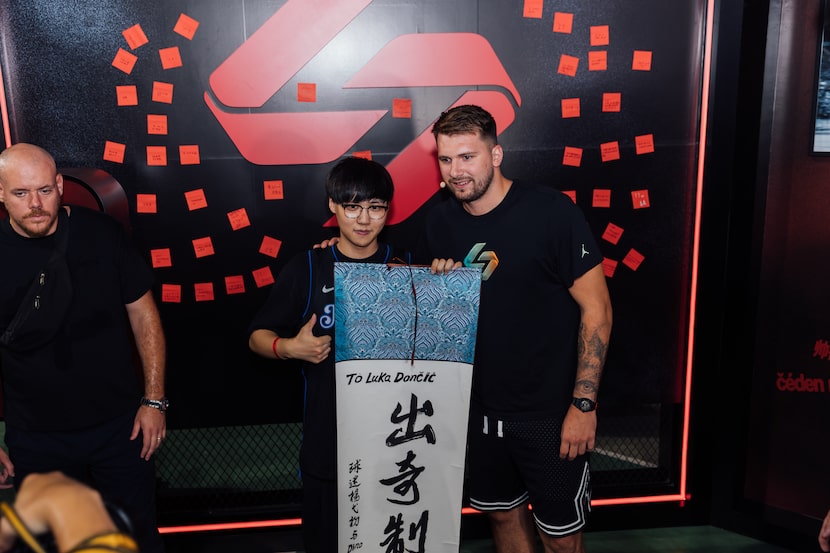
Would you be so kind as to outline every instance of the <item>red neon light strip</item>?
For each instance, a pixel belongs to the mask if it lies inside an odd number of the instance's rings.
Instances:
[[[0,117],[2,117],[3,130],[4,132],[5,145],[6,149],[12,145],[11,139],[10,124],[8,114],[5,90],[5,84],[3,76],[2,64],[0,64]]]

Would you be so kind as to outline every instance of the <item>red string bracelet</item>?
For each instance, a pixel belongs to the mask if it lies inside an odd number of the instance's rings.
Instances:
[[[272,344],[272,349],[274,354],[276,358],[281,360],[284,358],[278,354],[277,349],[277,343],[280,339],[280,337],[276,336],[273,341]]]

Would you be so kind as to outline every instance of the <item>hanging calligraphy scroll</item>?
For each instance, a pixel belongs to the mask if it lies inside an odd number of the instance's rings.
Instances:
[[[461,510],[467,424],[480,291],[480,270],[459,268],[448,275],[430,275],[428,268],[371,264],[335,263],[335,339],[337,402],[339,552],[455,552],[459,551]]]

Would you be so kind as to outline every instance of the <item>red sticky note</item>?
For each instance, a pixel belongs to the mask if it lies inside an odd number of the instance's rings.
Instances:
[[[215,253],[211,238],[209,237],[205,237],[201,238],[192,240],[195,256],[196,258],[200,258],[212,255]]]
[[[121,48],[119,48],[112,63],[112,66],[129,75],[132,71],[137,61],[137,56]]]
[[[633,54],[632,70],[643,71],[651,71],[652,55],[652,51],[641,51],[635,50]]]
[[[136,209],[137,213],[157,213],[157,198],[155,194],[136,194]]]
[[[161,294],[162,298],[162,302],[171,303],[181,303],[181,285],[171,284],[162,284],[162,289]]]
[[[316,83],[298,83],[297,98],[299,102],[316,102]]]
[[[252,271],[252,273],[256,286],[260,288],[274,283],[274,278],[272,273],[269,267],[266,266],[259,269]]]
[[[147,132],[151,135],[168,135],[168,120],[167,115],[147,114]]]
[[[581,160],[583,151],[581,148],[569,147],[565,147],[563,157],[563,165],[570,166],[579,167],[581,164]]]
[[[650,204],[648,191],[649,190],[646,189],[633,191],[631,193],[633,208],[634,209],[650,208]]]
[[[136,24],[121,32],[127,42],[128,46],[133,50],[147,43],[148,39],[139,24]]]
[[[240,294],[245,292],[244,278],[240,275],[236,275],[234,276],[229,276],[225,277],[225,281],[226,293],[230,295],[233,294]]]
[[[543,0],[524,0],[523,13],[523,18],[532,18],[541,19],[543,12]]]
[[[560,63],[557,72],[566,76],[575,77],[579,63],[579,58],[563,54],[560,58]]]
[[[246,211],[244,207],[227,213],[228,218],[231,226],[234,231],[247,227],[251,224]]]
[[[162,248],[158,249],[152,249],[150,253],[151,253],[151,261],[152,267],[156,268],[167,267],[172,267],[172,263],[171,252],[169,248]]]
[[[368,160],[372,160],[372,154],[370,150],[364,150],[362,151],[356,151],[352,153],[353,158],[354,157],[363,158]]]
[[[561,102],[562,118],[576,118],[580,117],[580,98],[568,98],[566,99],[562,99]]]
[[[148,166],[167,166],[167,154],[165,146],[146,146],[147,158],[147,162]]]
[[[173,30],[178,34],[190,40],[192,40],[199,25],[198,21],[183,13],[181,13]]]
[[[565,190],[567,191],[562,191],[562,193],[569,197],[573,203],[577,203],[576,195],[576,191],[574,190]]]
[[[602,112],[621,112],[621,93],[603,93],[602,100]]]
[[[412,100],[407,98],[394,98],[393,101],[393,105],[392,114],[393,118],[402,118],[411,119],[412,109]]]
[[[636,271],[644,260],[644,256],[639,252],[632,248],[624,258],[621,262],[634,271]]]
[[[124,159],[126,146],[123,144],[110,141],[105,141],[105,145],[103,155],[103,159],[106,161],[111,161],[117,163],[123,163]]]
[[[270,257],[275,258],[277,257],[282,243],[280,240],[268,236],[264,236],[259,249],[259,253],[261,253]]]
[[[602,236],[603,239],[611,243],[616,245],[619,241],[624,231],[624,229],[614,224],[609,222]]]
[[[604,258],[602,264],[603,269],[604,273],[607,278],[612,278],[615,272],[618,265],[617,261],[606,258]]]
[[[194,283],[194,291],[195,301],[199,302],[202,301],[213,301],[215,297],[214,292],[214,286],[212,282],[205,283]]]
[[[281,180],[268,180],[264,182],[264,198],[267,200],[279,200],[284,198],[283,181]]]
[[[619,143],[616,141],[600,144],[600,148],[601,158],[603,162],[606,162],[620,159]]]
[[[609,25],[601,25],[599,26],[590,26],[590,46],[602,46],[609,45],[610,41]]]
[[[185,197],[188,208],[191,211],[206,208],[208,204],[207,203],[205,194],[203,189],[192,190],[184,193]]]
[[[588,54],[588,71],[603,71],[607,70],[607,51],[589,51]]]
[[[180,145],[179,147],[180,165],[196,165],[200,164],[200,151],[198,145]]]
[[[592,207],[599,208],[609,208],[611,201],[611,189],[594,189],[592,197]]]
[[[164,70],[180,67],[183,65],[179,49],[177,46],[159,49],[159,54],[162,66]]]
[[[154,80],[152,92],[152,101],[161,103],[172,104],[173,96],[173,91],[174,85],[170,83],[155,81]]]
[[[573,21],[573,13],[555,12],[553,23],[553,32],[568,34],[572,33]]]
[[[137,88],[135,85],[125,85],[116,87],[117,106],[134,106],[138,105]]]
[[[655,151],[654,143],[653,134],[649,134],[645,135],[635,136],[635,150],[637,155],[652,153]]]

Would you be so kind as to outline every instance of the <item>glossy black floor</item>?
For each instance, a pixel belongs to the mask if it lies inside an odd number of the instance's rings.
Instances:
[[[817,544],[811,547],[803,543],[792,549],[767,543],[711,526],[691,526],[666,528],[589,532],[585,534],[586,548],[589,553],[791,553],[819,551]],[[303,551],[297,531],[269,532],[234,534],[166,535],[167,553],[288,553]],[[496,553],[490,539],[470,539],[462,541],[460,553]]]

